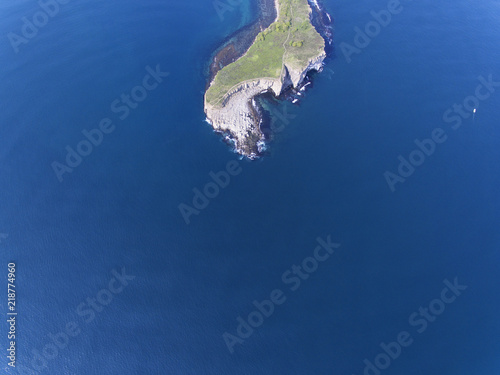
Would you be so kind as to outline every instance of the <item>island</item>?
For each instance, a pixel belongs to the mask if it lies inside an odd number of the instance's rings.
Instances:
[[[260,117],[254,98],[265,93],[271,93],[277,97],[286,89],[299,87],[310,70],[320,71],[326,55],[325,48],[325,41],[312,24],[311,19],[312,10],[307,0],[273,0],[276,11],[276,19],[266,28],[260,31],[247,51],[239,58],[220,69],[213,78],[204,95],[204,107],[207,120],[216,132],[223,133],[232,143],[236,152],[251,159],[258,157],[261,147],[265,140],[264,134],[260,128]]]

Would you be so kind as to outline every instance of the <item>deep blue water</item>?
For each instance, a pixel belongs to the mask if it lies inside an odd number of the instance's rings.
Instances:
[[[0,234],[0,263],[2,283],[6,283],[8,261],[17,262],[17,371],[7,368],[6,287],[0,286],[2,371],[22,374],[39,364],[42,374],[363,374],[364,358],[373,361],[382,350],[378,345],[396,340],[399,333],[407,330],[414,340],[381,374],[499,374],[500,366],[499,280],[500,132],[498,128],[500,87],[478,106],[477,113],[455,130],[441,118],[448,108],[474,94],[481,75],[500,81],[500,3],[496,1],[404,1],[402,11],[348,64],[339,45],[353,42],[356,27],[363,28],[372,18],[369,12],[387,8],[387,1],[324,0],[324,5],[334,18],[336,56],[329,59],[323,73],[316,76],[299,107],[284,103],[279,109],[295,116],[272,144],[269,157],[253,162],[238,159],[205,123],[203,110],[204,70],[212,50],[228,35],[257,16],[248,0],[219,18],[212,1],[68,2],[15,54],[7,36],[9,32],[21,33],[22,17],[31,18],[40,9],[35,1],[4,0],[0,6]],[[237,320],[255,310],[251,301],[268,299],[272,290],[281,288],[287,300],[230,355],[221,334],[236,334]],[[64,161],[67,145],[74,147],[83,139],[82,130],[97,128],[102,118],[110,118],[116,128],[60,183],[50,164]],[[435,128],[442,128],[448,138],[392,193],[382,174],[397,171],[399,154],[406,158],[416,147],[413,140],[429,138]],[[232,159],[243,169],[187,226],[178,210],[179,203],[191,204],[194,188],[201,188]],[[281,279],[283,272],[312,254],[318,237],[328,237],[342,246],[293,292]],[[440,296],[445,278],[469,286],[422,334],[408,322],[411,314]],[[111,103],[141,83],[148,67],[171,73],[122,121],[110,108]],[[76,308],[98,294],[122,268],[135,277],[87,324]],[[71,321],[77,323],[79,331],[63,348],[45,353],[56,358],[33,361]]]

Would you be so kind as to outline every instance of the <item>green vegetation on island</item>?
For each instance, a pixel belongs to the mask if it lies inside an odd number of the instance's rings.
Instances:
[[[220,70],[206,93],[206,103],[216,106],[220,105],[224,96],[234,87],[244,82],[261,78],[278,79],[283,75],[282,69],[284,65],[292,69],[304,69],[310,59],[319,55],[324,49],[324,40],[310,22],[310,9],[307,0],[279,0],[278,19],[266,29],[259,33],[255,41],[244,56]]]

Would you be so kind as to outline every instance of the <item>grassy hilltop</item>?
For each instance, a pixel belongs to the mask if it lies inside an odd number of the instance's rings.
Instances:
[[[266,29],[257,35],[256,39],[245,55],[233,63],[228,65],[218,72],[206,94],[206,102],[215,106],[220,105],[225,94],[235,86],[245,81],[261,78],[279,79],[282,75],[282,71],[284,64],[293,69],[303,69],[307,64],[309,59],[318,55],[324,50],[324,40],[310,22],[309,13],[310,9],[307,0],[279,0],[278,19]]]

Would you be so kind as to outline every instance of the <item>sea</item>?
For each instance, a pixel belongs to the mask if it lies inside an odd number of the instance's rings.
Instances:
[[[146,0],[140,1],[2,0],[0,8],[0,370],[4,374],[90,375],[96,374],[321,375],[498,375],[500,371],[500,322],[499,317],[500,251],[500,1],[321,0],[320,5],[332,18],[333,46],[321,73],[311,74],[311,82],[294,105],[288,100],[270,103],[275,131],[264,156],[253,161],[240,158],[205,121],[203,98],[211,55],[229,35],[260,17],[255,0]]]

